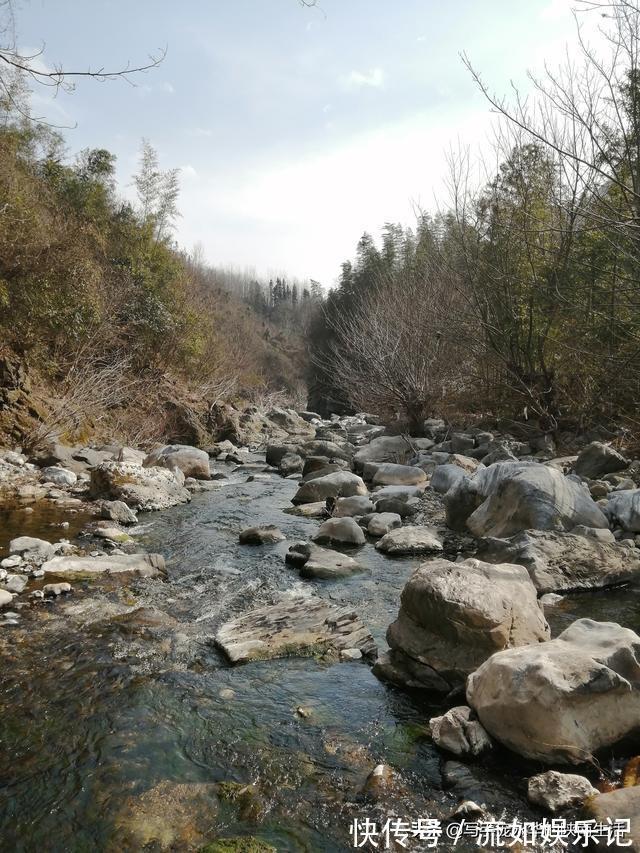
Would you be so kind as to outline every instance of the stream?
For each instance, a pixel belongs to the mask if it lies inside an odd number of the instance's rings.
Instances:
[[[218,490],[195,495],[190,504],[141,516],[141,524],[129,531],[145,550],[166,556],[167,582],[117,577],[74,583],[74,593],[63,601],[23,609],[18,626],[0,628],[2,714],[0,718],[0,851],[49,851],[196,850],[219,838],[249,837],[283,851],[342,851],[351,849],[349,828],[354,818],[446,818],[463,798],[485,803],[492,814],[505,819],[541,819],[526,801],[526,778],[541,768],[500,750],[476,764],[448,763],[429,738],[428,719],[443,710],[422,695],[406,693],[381,683],[361,660],[330,665],[308,658],[291,658],[230,667],[210,642],[219,626],[233,616],[269,601],[280,590],[312,587],[320,595],[354,607],[382,649],[387,626],[396,617],[401,589],[419,560],[384,558],[369,541],[357,554],[368,571],[340,581],[301,581],[295,569],[285,565],[284,556],[290,542],[311,537],[319,523],[284,513],[298,484],[274,475],[248,482],[246,470],[231,474]],[[637,593],[620,590],[571,596],[548,614],[554,636],[576,618],[590,616],[640,630]],[[77,534],[84,519],[51,509],[27,514],[16,508],[0,513],[0,557],[12,536],[30,534],[54,541]],[[289,542],[256,547],[238,545],[239,530],[253,524],[277,524]],[[389,791],[362,793],[369,772],[381,762],[397,772],[397,783]],[[50,525],[69,520],[68,531]],[[407,850],[428,849],[410,841]]]

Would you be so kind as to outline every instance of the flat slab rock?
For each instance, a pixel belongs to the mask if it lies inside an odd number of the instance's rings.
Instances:
[[[317,596],[300,593],[284,593],[277,602],[248,612],[224,624],[215,635],[214,641],[233,664],[293,656],[314,656],[351,649],[359,649],[364,657],[373,657],[376,653],[376,647],[371,634],[352,609],[335,605]]]
[[[144,576],[151,577],[165,573],[165,561],[161,554],[141,554],[123,555],[109,555],[94,557],[78,557],[58,556],[47,561],[41,566],[45,573],[57,574],[87,574],[135,572]]]
[[[378,550],[391,555],[408,555],[430,553],[436,553],[443,550],[443,545],[437,536],[434,528],[426,526],[407,526],[395,529],[383,536],[374,547]]]

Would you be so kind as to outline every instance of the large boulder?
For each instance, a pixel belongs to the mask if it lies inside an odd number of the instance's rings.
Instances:
[[[121,500],[132,508],[142,511],[160,510],[191,500],[191,495],[184,485],[184,475],[180,469],[168,469],[156,467],[144,468],[132,463],[106,462],[92,469],[90,488],[92,497],[114,500]]]
[[[274,525],[267,525],[263,526],[256,526],[243,529],[239,535],[239,543],[242,544],[254,545],[273,544],[283,541],[287,538],[278,527]]]
[[[331,518],[324,522],[313,537],[313,541],[322,544],[335,545],[340,547],[359,546],[365,544],[365,536],[361,528],[353,518],[349,517],[343,517],[339,518]]]
[[[159,467],[171,470],[179,469],[185,477],[191,477],[195,479],[210,480],[209,456],[206,451],[186,445],[167,445],[151,452],[145,459],[143,464],[145,468],[154,467]]]
[[[566,477],[558,470],[538,463],[518,462],[502,462],[480,470],[471,478],[463,478],[445,494],[445,503],[448,525],[458,530],[468,529],[476,536],[506,537],[528,529],[557,530],[570,530],[577,525],[599,528],[608,528],[608,521],[602,511],[592,499],[586,486],[571,477]]]
[[[317,502],[329,498],[348,497],[356,495],[368,495],[367,488],[363,480],[357,475],[350,472],[339,471],[300,484],[298,489],[292,500],[294,504]]]
[[[292,409],[286,409],[275,407],[267,411],[267,419],[290,435],[305,435],[312,434],[316,431],[313,426]]]
[[[625,530],[636,533],[640,533],[640,489],[627,489],[611,492],[608,497],[604,512],[613,524],[619,526]]]
[[[297,454],[298,452],[297,446],[289,444],[268,444],[266,448],[266,463],[271,466],[278,468],[283,458],[289,454]]]
[[[612,745],[640,729],[640,636],[616,623],[603,623],[581,618],[553,640],[542,644],[508,649],[493,655],[470,676],[467,683],[467,700],[489,733],[506,746],[522,756],[550,764],[592,762],[595,751]]]
[[[329,461],[340,460],[350,463],[352,458],[352,449],[348,444],[340,445],[333,441],[327,440],[312,440],[307,442],[302,446],[301,451],[306,456],[320,456],[328,458]]]
[[[456,564],[441,558],[423,564],[411,577],[403,589],[398,617],[386,632],[391,653],[379,659],[374,670],[379,676],[402,686],[423,688],[448,693],[451,689],[464,683],[467,676],[494,653],[511,647],[546,641],[551,636],[535,591],[524,567],[512,565],[492,565],[471,558]]]
[[[529,530],[506,539],[486,539],[481,542],[481,553],[483,558],[496,563],[508,562],[523,565],[527,570],[539,594],[604,588],[640,578],[640,555],[613,542],[600,541],[597,537],[550,531]]]
[[[420,468],[412,466],[389,463],[383,463],[378,465],[373,478],[374,485],[379,485],[383,486],[390,485],[408,486],[424,483],[427,479],[424,471]]]
[[[580,453],[575,464],[575,474],[590,479],[599,479],[604,475],[625,469],[629,463],[621,454],[608,445],[600,442],[594,441],[585,447]]]
[[[425,554],[430,553],[437,553],[443,550],[443,546],[434,529],[428,526],[406,526],[393,529],[382,537],[376,545],[376,549],[382,552],[393,556]]]
[[[638,853],[640,849],[640,785],[597,794],[585,802],[585,812],[590,818],[606,825],[610,822],[616,823],[616,821],[629,822],[629,832],[622,833],[619,838],[619,844],[607,844],[607,849],[625,851],[629,853]]]

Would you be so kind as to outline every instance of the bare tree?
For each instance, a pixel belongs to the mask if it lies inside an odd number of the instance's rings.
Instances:
[[[367,299],[358,302],[348,315],[333,315],[327,319],[336,339],[320,367],[333,373],[336,383],[355,407],[404,420],[410,432],[421,431],[424,418],[436,412],[445,394],[450,394],[461,384],[465,369],[464,344],[460,334],[464,316],[464,306],[458,292],[442,274],[435,263],[430,263],[381,275]]]
[[[0,95],[16,112],[39,123],[50,124],[42,118],[35,118],[27,114],[18,81],[28,84],[34,83],[52,89],[54,94],[61,90],[68,92],[73,91],[77,81],[84,78],[100,82],[121,79],[135,86],[135,75],[146,72],[158,66],[166,56],[167,48],[162,48],[149,55],[147,61],[140,63],[127,62],[123,67],[113,68],[101,65],[79,69],[66,69],[62,63],[56,63],[50,69],[41,62],[44,52],[44,46],[33,53],[26,53],[20,50],[16,42],[15,11],[13,0],[0,0]]]

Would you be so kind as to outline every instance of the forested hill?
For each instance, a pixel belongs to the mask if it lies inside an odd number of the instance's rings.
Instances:
[[[101,435],[135,441],[181,438],[180,420],[188,419],[190,409],[205,413],[221,399],[253,403],[276,397],[303,404],[304,331],[322,296],[318,284],[285,281],[261,282],[249,276],[208,267],[196,254],[186,254],[174,243],[172,227],[178,212],[179,176],[176,170],[161,172],[154,149],[144,142],[138,175],[133,176],[138,198],[134,205],[123,200],[114,179],[115,158],[107,150],[86,150],[70,158],[60,136],[48,127],[27,120],[4,104],[0,141],[0,430],[13,442],[28,445],[50,434],[72,440]]]

